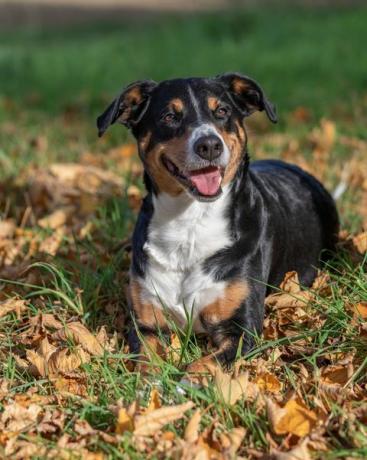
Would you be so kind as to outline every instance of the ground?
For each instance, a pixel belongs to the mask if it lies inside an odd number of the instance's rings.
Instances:
[[[365,458],[367,454],[367,321],[366,235],[367,223],[367,136],[367,99],[365,68],[363,64],[366,9],[289,9],[269,7],[242,12],[175,17],[69,29],[1,31],[0,53],[1,95],[0,104],[0,362],[0,456],[11,458],[195,458],[306,459]],[[129,239],[143,191],[140,166],[133,141],[121,127],[115,127],[98,141],[94,120],[124,84],[139,78],[161,79],[181,75],[211,75],[230,70],[242,71],[257,79],[277,106],[280,119],[278,127],[270,126],[262,115],[249,119],[250,149],[253,158],[280,157],[310,170],[332,191],[337,192],[342,226],[338,253],[308,290],[298,285],[296,273],[289,273],[278,292],[268,298],[264,334],[246,360],[239,360],[232,374],[224,374],[218,369],[197,388],[180,383],[186,364],[210,349],[210,343],[175,329],[165,352],[155,358],[148,376],[138,373],[126,346],[128,318],[125,295],[130,254]]]

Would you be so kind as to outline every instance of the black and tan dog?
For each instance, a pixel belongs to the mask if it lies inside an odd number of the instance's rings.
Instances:
[[[318,181],[298,167],[276,160],[249,162],[244,119],[255,111],[264,111],[272,122],[276,122],[275,110],[258,84],[250,78],[237,74],[226,74],[213,78],[194,78],[170,80],[161,82],[141,81],[129,85],[97,120],[100,136],[112,123],[119,122],[129,127],[137,140],[139,152],[145,171],[144,177],[147,191],[134,232],[130,287],[131,304],[139,328],[152,348],[158,347],[157,331],[167,331],[168,327],[165,310],[181,328],[191,319],[194,331],[208,334],[218,349],[215,353],[191,364],[189,372],[203,371],[214,360],[228,366],[234,361],[238,350],[244,354],[253,346],[254,336],[261,333],[264,313],[264,299],[269,287],[279,285],[286,271],[297,270],[302,285],[310,285],[322,257],[333,251],[338,231],[338,215],[332,198]]]

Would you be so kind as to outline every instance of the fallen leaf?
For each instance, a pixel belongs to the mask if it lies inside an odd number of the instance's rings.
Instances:
[[[302,401],[298,399],[290,399],[283,408],[268,398],[267,401],[267,412],[271,427],[275,434],[281,435],[284,434],[293,434],[302,437],[308,435],[317,422],[317,416],[315,412],[308,409]]]
[[[356,248],[360,254],[364,255],[367,251],[367,231],[364,232],[357,235],[353,238],[353,243]]]
[[[296,271],[292,271],[286,273],[283,280],[280,285],[280,289],[285,292],[294,294],[300,292],[301,288],[300,287],[299,279],[298,275]]]
[[[271,459],[274,460],[311,460],[311,456],[307,446],[309,440],[305,440],[297,446],[287,452],[281,452],[272,448],[271,452]]]
[[[151,391],[148,405],[144,412],[145,414],[153,411],[160,408],[162,406],[159,393],[154,387]]]
[[[38,220],[38,225],[43,228],[58,229],[56,228],[61,227],[66,224],[71,215],[75,212],[74,207],[69,206],[65,206],[58,209],[54,211],[50,214],[43,218]]]
[[[321,374],[321,382],[325,384],[329,384],[343,386],[348,382],[353,373],[353,364],[343,365],[328,366],[322,369]]]
[[[3,429],[9,432],[20,432],[29,429],[32,425],[36,426],[37,422],[40,420],[42,409],[39,405],[35,404],[31,404],[26,408],[16,403],[12,403],[7,405],[1,415],[1,422],[4,428]]]
[[[82,397],[86,397],[88,393],[87,392],[87,386],[86,382],[84,378],[75,378],[61,377],[53,381],[56,390],[61,393],[67,393]]]
[[[236,458],[236,454],[241,445],[243,440],[246,433],[246,429],[242,427],[235,427],[230,432],[225,435],[225,442],[223,435],[220,437],[224,452],[225,458],[229,457],[230,458]]]
[[[21,315],[21,313],[27,310],[27,301],[13,297],[15,298],[10,298],[0,302],[0,318],[6,315],[11,312],[15,312],[18,319],[20,319]]]
[[[134,422],[134,434],[137,436],[150,436],[167,424],[179,419],[183,417],[185,412],[193,407],[194,403],[191,401],[180,405],[170,406],[166,406],[151,412],[145,415],[139,415],[135,417]]]
[[[201,418],[201,414],[200,409],[196,410],[191,418],[188,423],[185,429],[184,436],[185,441],[192,443],[196,442],[199,438],[199,430]]]
[[[87,354],[82,348],[78,347],[74,350],[70,351],[66,348],[61,349],[57,349],[50,357],[48,361],[48,371],[51,376],[60,374],[66,374],[71,372],[90,360],[89,354]]]
[[[355,309],[359,316],[363,319],[367,319],[367,302],[361,302],[356,305],[355,304]]]
[[[230,375],[225,373],[219,368],[215,371],[214,382],[218,390],[221,397],[226,403],[232,405],[236,403],[239,399],[243,398],[250,399],[254,399],[258,395],[259,391],[258,387],[253,383],[249,381],[249,376],[247,372],[242,374],[235,378]]]
[[[134,185],[130,185],[127,190],[127,194],[128,200],[129,205],[132,210],[137,211],[140,209],[142,201],[142,195],[141,191],[138,187]]]
[[[58,331],[54,335],[54,337],[62,340],[66,340],[70,339],[77,344],[80,344],[86,351],[92,355],[97,356],[101,356],[103,353],[103,347],[93,334],[80,322],[71,322],[67,323],[63,329]]]
[[[134,423],[133,418],[128,412],[125,408],[120,408],[118,414],[118,418],[116,428],[115,430],[117,434],[122,434],[126,431],[133,431],[134,427]]]
[[[270,373],[261,373],[256,377],[255,381],[254,381],[261,390],[274,393],[278,393],[281,389],[281,383],[276,376]]]
[[[0,220],[0,239],[11,238],[13,238],[16,229],[16,225],[14,220],[12,219],[8,219],[4,220]]]
[[[55,256],[65,236],[65,227],[61,227],[56,229],[52,235],[46,238],[42,241],[41,242],[39,246],[39,252],[45,253],[50,255]]]

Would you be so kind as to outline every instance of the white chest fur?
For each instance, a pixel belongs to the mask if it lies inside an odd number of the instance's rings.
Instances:
[[[147,268],[143,285],[142,298],[147,302],[152,303],[158,308],[165,308],[169,310],[180,326],[184,326],[191,315],[193,322],[201,309],[212,302],[223,294],[225,286],[224,282],[215,282],[210,274],[205,273],[202,269],[202,262],[208,257],[231,243],[228,228],[228,220],[224,217],[229,198],[227,189],[217,201],[210,203],[198,202],[185,194],[179,197],[172,197],[163,193],[154,199],[154,213],[148,229],[148,239],[143,248],[148,257]]]

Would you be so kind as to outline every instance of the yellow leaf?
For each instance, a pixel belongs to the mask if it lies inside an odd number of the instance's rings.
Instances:
[[[362,319],[367,319],[367,302],[361,302],[356,305],[355,304],[355,309]]]
[[[171,359],[174,364],[176,364],[180,361],[181,355],[181,343],[179,338],[177,334],[173,333],[170,337],[170,347],[169,354]]]
[[[144,413],[148,413],[160,408],[162,406],[159,393],[154,387],[151,391],[149,399],[149,403],[147,407],[144,412]]]
[[[273,431],[278,435],[291,433],[300,437],[308,435],[317,422],[317,417],[316,413],[308,409],[300,399],[292,399],[287,402],[283,408],[280,407],[269,398],[267,401],[267,411],[269,420]]]
[[[255,382],[261,390],[270,392],[274,393],[278,393],[281,389],[281,383],[276,376],[270,373],[262,373],[256,378]]]
[[[116,428],[115,430],[117,434],[122,434],[126,431],[133,431],[134,427],[134,424],[132,416],[128,414],[127,410],[125,408],[121,408],[118,413],[118,418]]]
[[[200,410],[196,410],[191,418],[188,423],[185,429],[184,436],[185,441],[192,443],[196,442],[198,440],[199,436],[199,430],[201,417],[201,413]]]
[[[151,412],[145,415],[139,415],[135,417],[134,422],[135,427],[134,434],[138,436],[150,436],[160,429],[165,425],[179,419],[183,417],[185,412],[193,407],[194,403],[192,401],[179,405],[164,407]]]

